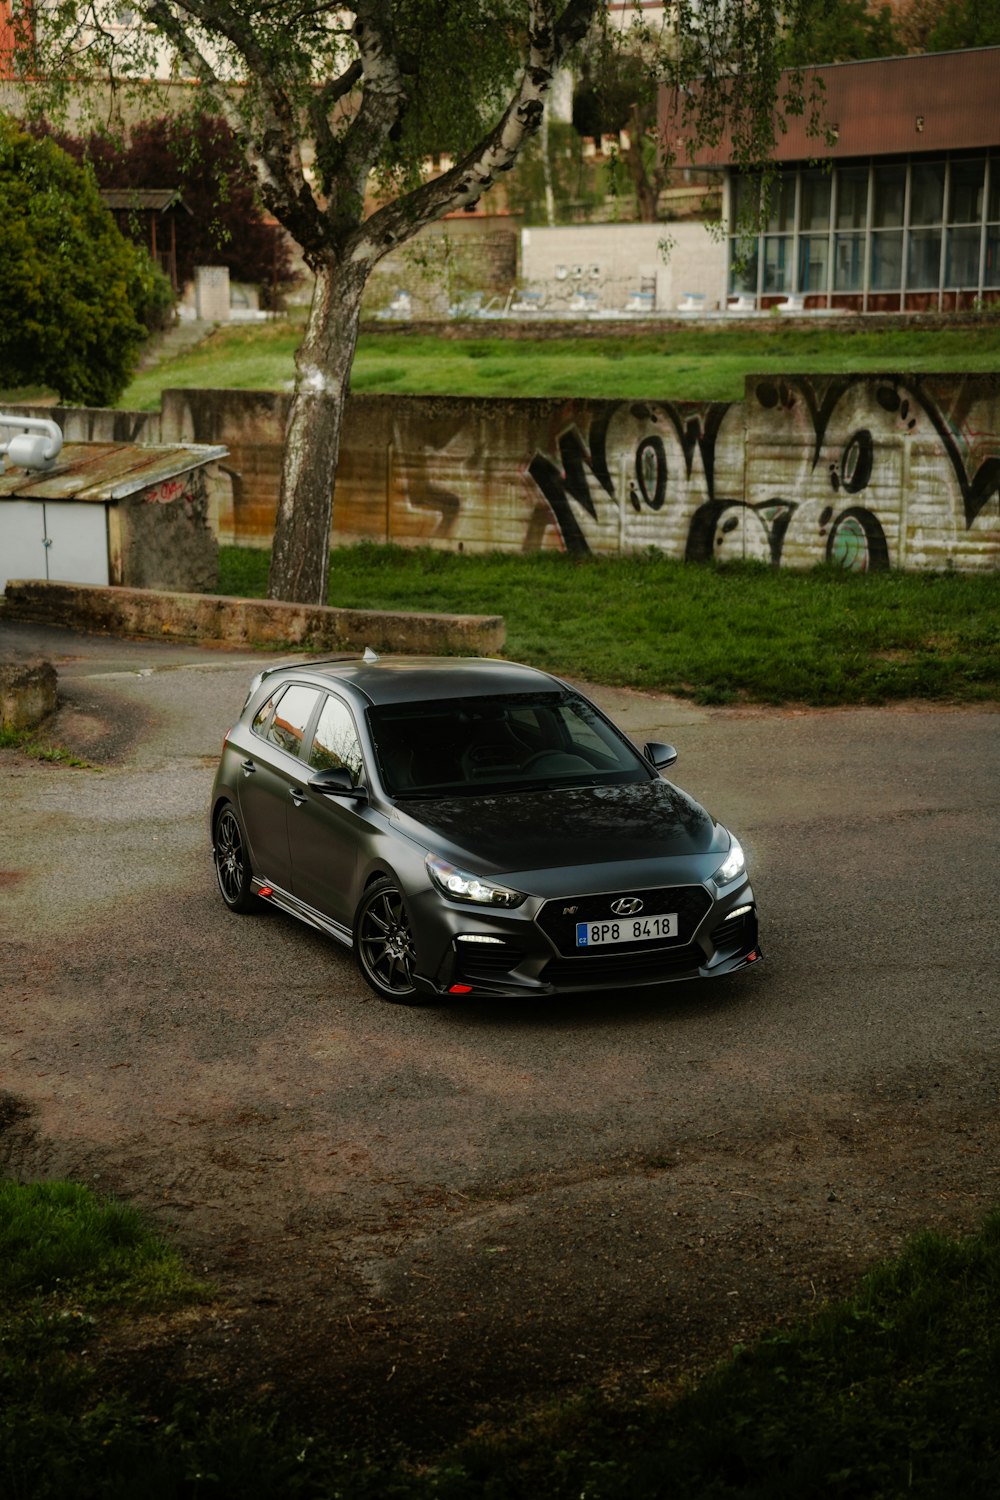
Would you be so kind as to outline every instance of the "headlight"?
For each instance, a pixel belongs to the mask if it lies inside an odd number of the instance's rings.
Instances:
[[[488,882],[477,876],[464,872],[438,857],[428,853],[425,860],[426,867],[433,882],[443,894],[453,900],[488,906],[510,908],[519,906],[526,898],[523,894],[508,888]]]
[[[713,879],[717,885],[726,885],[734,880],[745,871],[746,865],[744,852],[739,842],[734,836],[730,835],[731,839],[731,844],[729,852],[723,864],[714,872]]]

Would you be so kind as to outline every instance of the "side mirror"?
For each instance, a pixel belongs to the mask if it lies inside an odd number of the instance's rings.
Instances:
[[[367,791],[364,787],[354,784],[350,772],[344,767],[323,769],[310,778],[308,784],[310,788],[322,794],[346,796],[351,798],[367,800]]]
[[[659,771],[671,766],[677,759],[678,752],[674,747],[668,744],[654,741],[646,743],[643,748],[643,756]]]

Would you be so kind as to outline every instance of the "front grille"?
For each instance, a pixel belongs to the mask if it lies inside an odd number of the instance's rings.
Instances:
[[[711,942],[715,950],[746,948],[752,947],[756,943],[757,933],[757,924],[756,913],[752,911],[730,919],[720,924],[712,931]]]
[[[553,959],[545,967],[539,977],[544,982],[565,987],[574,986],[582,989],[598,984],[647,980],[653,982],[658,978],[667,979],[689,970],[695,973],[705,957],[697,943],[689,943],[664,949],[637,951],[634,946],[621,945],[614,951],[594,952],[573,960]]]
[[[712,904],[712,898],[702,885],[615,892],[599,895],[572,896],[546,902],[535,920],[563,956],[581,958],[588,964],[600,963],[605,955],[602,949],[579,949],[576,944],[576,924],[580,922],[613,920],[610,904],[621,896],[640,897],[643,903],[641,916],[650,917],[677,911],[679,931],[677,943],[689,942],[696,928]],[[619,955],[649,952],[649,940],[641,940],[635,943],[614,945]]]

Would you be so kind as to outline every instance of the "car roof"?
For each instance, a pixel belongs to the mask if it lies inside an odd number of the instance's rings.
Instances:
[[[372,705],[504,694],[559,690],[564,686],[559,680],[538,669],[496,659],[403,656],[395,655],[370,659],[337,660],[285,665],[286,673],[347,685],[365,696]]]

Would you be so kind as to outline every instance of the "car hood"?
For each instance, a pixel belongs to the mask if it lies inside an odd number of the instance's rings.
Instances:
[[[467,859],[480,874],[697,855],[729,846],[724,834],[720,843],[718,827],[702,807],[672,783],[661,781],[604,787],[456,797],[396,804],[395,817],[404,832],[433,851],[458,863]]]

